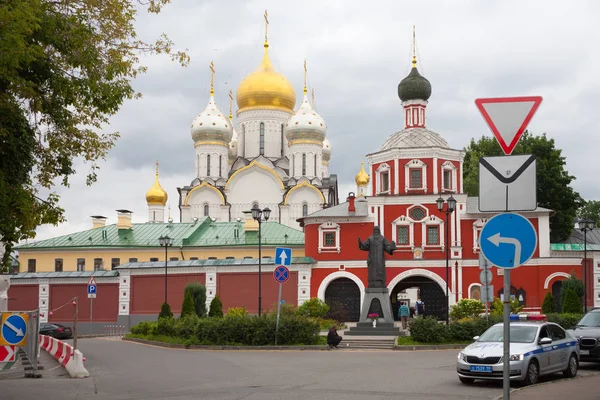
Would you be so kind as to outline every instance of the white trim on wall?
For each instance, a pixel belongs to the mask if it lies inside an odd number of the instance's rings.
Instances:
[[[336,279],[341,278],[348,278],[356,283],[360,290],[360,303],[362,308],[364,298],[365,288],[364,284],[360,278],[354,274],[347,271],[337,271],[327,275],[323,280],[322,280],[318,289],[317,296],[320,300],[325,301],[325,293],[327,288],[330,283]]]

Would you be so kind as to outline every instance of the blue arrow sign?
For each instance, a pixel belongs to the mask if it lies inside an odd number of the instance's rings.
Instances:
[[[21,315],[17,314],[13,314],[6,318],[3,323],[1,329],[2,336],[4,340],[10,345],[17,345],[24,341],[26,337],[27,333],[27,323]]]
[[[537,246],[537,236],[535,228],[528,219],[518,214],[512,213],[503,213],[496,215],[487,221],[481,232],[479,241],[481,250],[485,258],[491,263],[501,268],[505,268],[509,269],[516,268],[526,263],[533,255]]]
[[[279,283],[284,283],[289,279],[290,273],[289,269],[287,267],[283,266],[278,266],[274,271],[273,278]]]
[[[277,247],[275,252],[276,256],[276,264],[288,267],[292,266],[291,265],[291,256],[292,252],[291,248],[281,248]]]
[[[97,292],[97,286],[95,285],[88,285],[87,288],[87,293],[90,294],[96,294]]]

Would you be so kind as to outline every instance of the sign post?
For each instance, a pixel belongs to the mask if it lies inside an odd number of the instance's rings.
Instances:
[[[94,333],[93,332],[93,328],[92,324],[93,320],[93,299],[96,298],[97,292],[97,285],[95,280],[92,276],[90,278],[87,285],[87,291],[88,297],[90,300],[90,334]]]
[[[528,219],[509,211],[528,211],[537,209],[537,188],[535,155],[510,156],[542,101],[542,97],[536,96],[529,97],[483,98],[474,100],[476,105],[506,156],[502,157],[482,157],[479,161],[479,210],[483,212],[504,212],[489,219],[482,229],[479,240],[481,252],[489,262],[504,270],[503,309],[503,400],[510,400],[510,269],[519,267],[531,258],[537,246],[537,235],[534,227]],[[486,295],[489,295],[489,287],[486,287]],[[488,279],[487,273],[482,278]]]
[[[279,283],[277,310],[276,324],[275,341],[275,345],[277,345],[278,334],[280,314],[282,291],[282,284],[288,281],[290,274],[289,268],[291,265],[291,248],[276,248],[275,252],[276,256],[276,262],[278,266],[275,269],[273,275],[274,280]]]

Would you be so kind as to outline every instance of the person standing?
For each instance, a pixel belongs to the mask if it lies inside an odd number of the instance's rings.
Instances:
[[[425,315],[425,305],[424,303],[419,296],[417,299],[417,301],[415,303],[415,315],[417,316],[424,317]]]
[[[402,325],[402,329],[405,330],[407,329],[407,320],[410,313],[409,307],[408,306],[406,302],[402,302],[399,311],[400,316]]]

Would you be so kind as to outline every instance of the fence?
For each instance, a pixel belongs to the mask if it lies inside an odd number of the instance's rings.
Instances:
[[[104,335],[108,337],[116,337],[121,338],[125,335],[126,331],[127,331],[125,326],[123,325],[105,325],[104,328]]]

